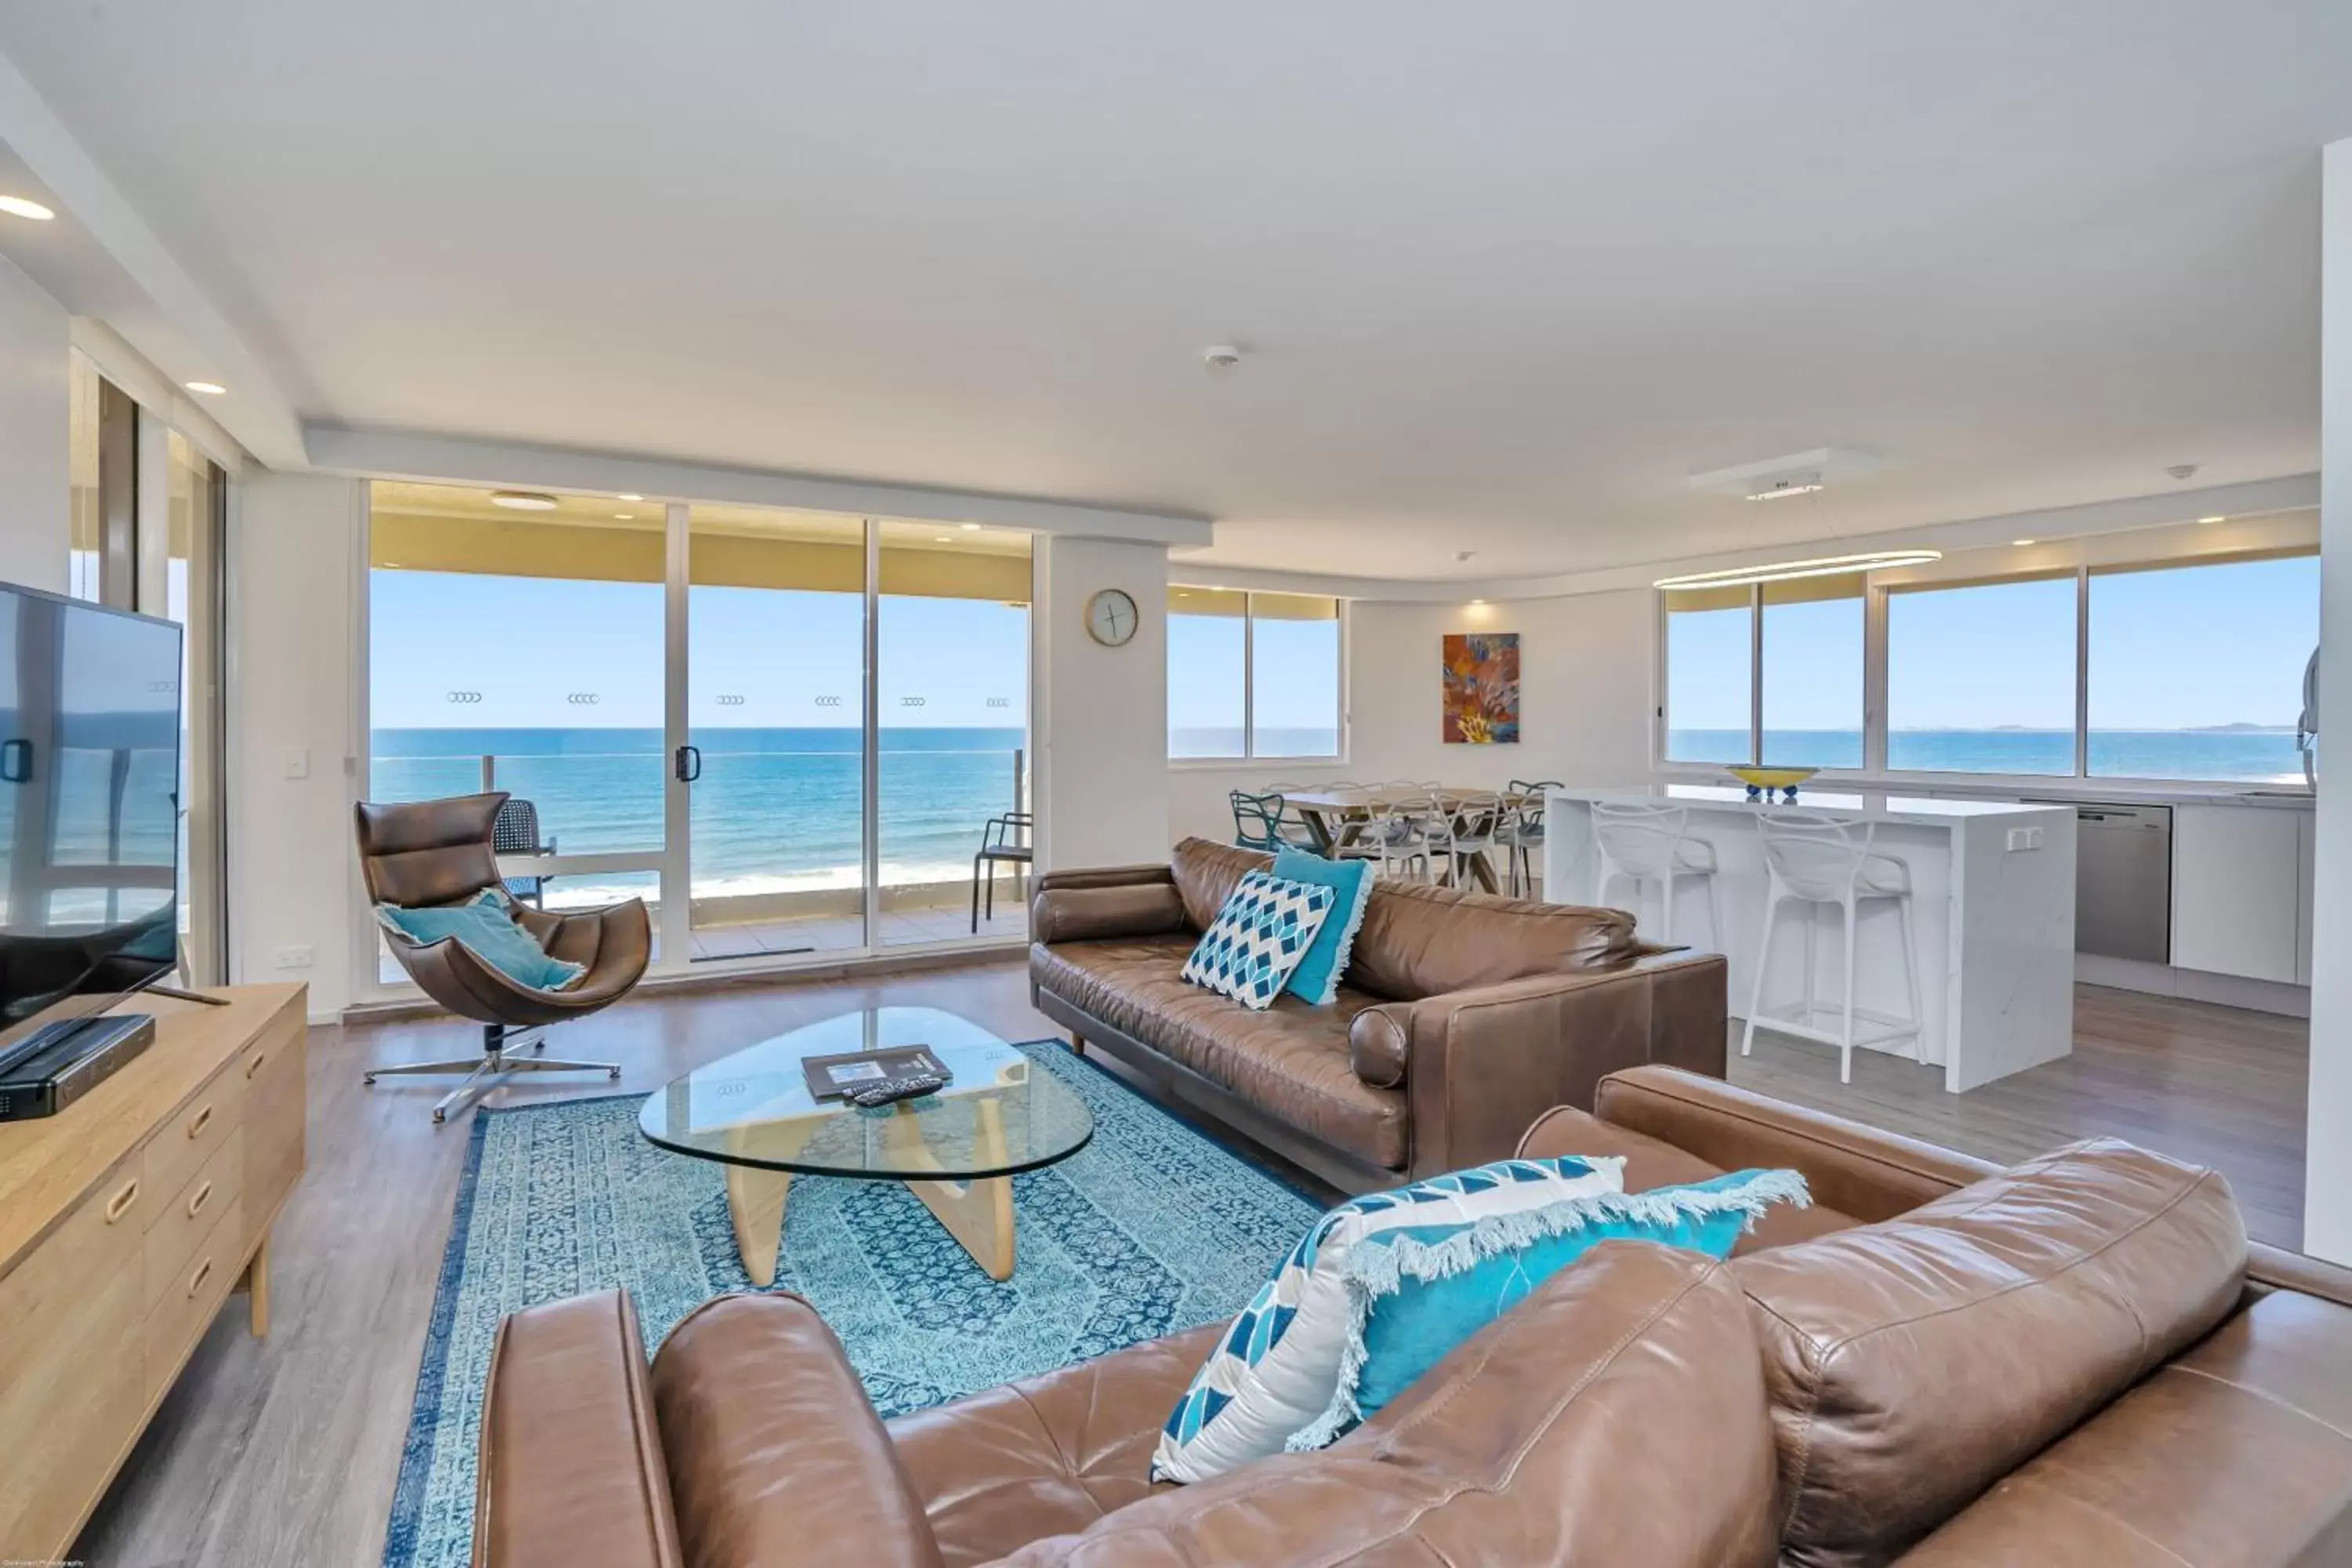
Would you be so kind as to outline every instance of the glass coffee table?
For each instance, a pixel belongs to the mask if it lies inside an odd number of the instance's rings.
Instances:
[[[993,1279],[1008,1279],[1015,1264],[1012,1175],[1064,1161],[1084,1147],[1094,1133],[1090,1111],[1073,1089],[991,1032],[959,1016],[928,1007],[880,1007],[842,1015],[751,1046],[679,1078],[645,1100],[638,1118],[644,1136],[664,1149],[723,1163],[730,1216],[741,1261],[753,1284],[770,1286],[776,1275],[785,1207],[795,1174],[901,1181]],[[913,1045],[928,1046],[953,1075],[938,1093],[873,1110],[812,1098],[802,1066],[804,1058]]]

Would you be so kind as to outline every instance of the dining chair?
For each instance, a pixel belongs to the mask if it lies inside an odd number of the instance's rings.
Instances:
[[[1441,813],[1434,796],[1401,795],[1384,798],[1353,837],[1335,851],[1336,858],[1375,860],[1379,877],[1391,880],[1401,873],[1411,879],[1430,881],[1433,868],[1433,836]]]
[[[1565,787],[1559,781],[1524,781],[1514,779],[1507,784],[1508,813],[1498,837],[1507,852],[1509,891],[1515,897],[1532,896],[1535,890],[1534,860],[1546,846],[1544,822],[1548,792]]]
[[[1237,790],[1229,793],[1229,805],[1234,819],[1234,844],[1239,847],[1272,853],[1286,848],[1310,853],[1320,853],[1313,834],[1283,795],[1276,793],[1256,794]]]
[[[1466,791],[1444,796],[1437,821],[1437,831],[1442,834],[1446,885],[1459,888],[1475,862],[1487,866],[1486,882],[1492,885],[1492,862],[1486,858],[1497,844],[1507,807],[1502,795],[1490,791]]]

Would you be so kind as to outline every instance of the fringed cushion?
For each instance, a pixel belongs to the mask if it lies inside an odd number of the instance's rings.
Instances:
[[[1331,1402],[1318,1417],[1291,1436],[1290,1449],[1320,1448],[1374,1414],[1454,1350],[1594,1247],[1611,1239],[1644,1240],[1727,1258],[1741,1235],[1774,1203],[1809,1204],[1804,1178],[1793,1170],[1744,1170],[1694,1184],[1572,1197],[1541,1208],[1487,1215],[1463,1224],[1396,1227],[1366,1237],[1347,1257],[1341,1271],[1349,1326]]]
[[[1172,1413],[1153,1454],[1154,1479],[1196,1482],[1280,1453],[1298,1431],[1330,1405],[1351,1328],[1349,1300],[1343,1281],[1348,1259],[1367,1239],[1401,1227],[1449,1229],[1622,1190],[1622,1158],[1512,1159],[1351,1200],[1329,1211],[1306,1235],[1227,1330]]]

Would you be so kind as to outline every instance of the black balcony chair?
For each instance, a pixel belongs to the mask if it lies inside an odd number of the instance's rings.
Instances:
[[[499,807],[492,822],[492,847],[495,855],[554,856],[557,852],[557,842],[552,837],[542,841],[534,801],[510,796]],[[535,875],[504,879],[505,886],[510,896],[535,908],[542,908],[546,877]]]
[[[1034,848],[1028,838],[1034,823],[1031,813],[1009,812],[992,818],[983,830],[983,844],[974,858],[972,898],[971,931],[976,934],[982,916],[982,887],[986,889],[988,917],[992,920],[997,862],[1011,862],[1014,867],[1016,893],[1023,889],[1024,868],[1034,863]]]

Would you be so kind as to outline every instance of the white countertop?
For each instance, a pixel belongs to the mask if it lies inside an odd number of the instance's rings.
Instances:
[[[2073,812],[2073,805],[2032,805],[1991,800],[1938,799],[1874,791],[1800,789],[1799,799],[1791,805],[1748,800],[1742,787],[1692,784],[1659,784],[1651,786],[1601,788],[1567,786],[1548,792],[1552,798],[1588,803],[1656,805],[1686,805],[1701,809],[1757,815],[1766,812],[1801,812],[1842,821],[1904,823],[1940,826],[1981,817],[2034,817]]]
[[[1910,795],[1931,790],[1936,795],[2097,803],[2162,805],[2231,805],[2259,808],[2312,810],[2315,796],[2299,784],[2085,779],[2073,776],[1997,779],[1962,774],[1929,779],[1915,775],[1895,778],[1865,774],[1849,774],[1821,780],[1815,787],[1832,793],[1885,793]],[[1671,763],[1659,771],[1664,781],[1712,784],[1725,775],[1716,767]]]

